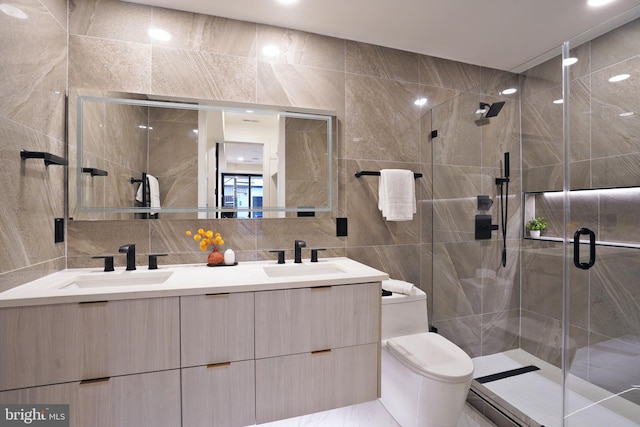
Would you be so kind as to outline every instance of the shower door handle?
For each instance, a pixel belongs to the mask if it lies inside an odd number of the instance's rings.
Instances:
[[[595,255],[596,244],[595,233],[591,230],[587,228],[581,228],[575,232],[574,237],[574,264],[577,268],[581,269],[586,270],[590,269],[595,263],[596,253]],[[580,235],[589,235],[589,244],[590,254],[588,263],[580,263]]]

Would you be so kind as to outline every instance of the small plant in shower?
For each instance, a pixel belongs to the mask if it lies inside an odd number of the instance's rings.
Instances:
[[[541,231],[546,229],[548,223],[544,217],[540,216],[527,221],[525,228],[529,231],[530,236],[533,238],[539,238]]]

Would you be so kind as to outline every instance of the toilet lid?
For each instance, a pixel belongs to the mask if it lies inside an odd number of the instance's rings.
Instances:
[[[472,360],[464,351],[442,336],[435,333],[420,333],[387,339],[387,348],[393,355],[410,368],[424,376],[431,377],[440,381],[453,383],[464,382],[472,379],[474,368]]]

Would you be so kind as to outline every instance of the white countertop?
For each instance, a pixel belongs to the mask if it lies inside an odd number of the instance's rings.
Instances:
[[[280,265],[273,261],[242,262],[234,266],[208,267],[202,264],[160,265],[157,270],[148,270],[146,266],[138,266],[136,271],[126,271],[122,266],[111,272],[105,272],[100,268],[63,270],[0,293],[0,307],[11,307],[95,301],[195,295],[215,293],[245,292],[336,285],[382,281],[389,278],[388,274],[347,258],[323,258],[316,263],[305,261],[301,264],[294,264],[292,260]],[[117,285],[78,287],[73,284],[75,280],[91,280],[95,278],[99,281],[109,280],[113,278],[121,283]],[[166,274],[172,273],[163,283],[142,284],[127,284],[128,280],[135,281],[142,278]],[[286,273],[277,277],[273,277],[266,273],[265,268],[276,274],[287,269]],[[319,272],[313,269],[322,269],[326,267],[328,272]]]

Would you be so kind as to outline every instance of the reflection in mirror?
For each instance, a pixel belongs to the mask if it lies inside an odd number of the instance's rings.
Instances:
[[[246,218],[308,216],[324,212],[330,215],[334,206],[336,157],[335,152],[335,116],[322,112],[290,112],[271,107],[267,109],[251,105],[216,105],[194,100],[184,101],[150,100],[140,95],[94,96],[78,94],[76,98],[76,142],[70,137],[70,159],[76,146],[76,180],[70,179],[70,196],[70,216],[79,219],[184,218],[216,218],[223,217]],[[107,174],[99,176],[82,172],[83,168],[97,169]]]

